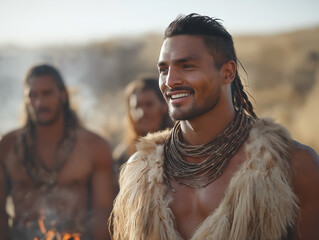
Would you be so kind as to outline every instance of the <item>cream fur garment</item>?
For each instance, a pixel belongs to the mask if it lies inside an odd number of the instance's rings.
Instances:
[[[218,208],[207,217],[199,226],[192,236],[191,240],[275,240],[279,240],[287,234],[287,228],[293,225],[297,211],[297,199],[291,187],[291,177],[289,159],[289,151],[291,140],[289,134],[279,125],[275,124],[270,120],[255,120],[246,143],[245,149],[247,158],[240,168],[231,179],[224,198],[220,203]],[[138,153],[123,168],[120,175],[120,191],[115,201],[112,215],[114,231],[113,236],[115,240],[178,240],[182,239],[175,227],[174,216],[170,208],[170,204],[172,200],[171,192],[166,185],[163,175],[163,143],[169,132],[165,132],[149,135],[142,139],[138,145]]]

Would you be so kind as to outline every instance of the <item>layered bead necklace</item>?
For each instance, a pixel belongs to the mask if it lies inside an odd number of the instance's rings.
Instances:
[[[39,191],[44,192],[48,192],[56,185],[57,181],[58,172],[68,160],[74,148],[76,141],[76,131],[75,127],[70,127],[66,128],[63,139],[62,139],[57,148],[55,159],[52,169],[50,169],[44,165],[43,161],[40,156],[36,153],[36,149],[34,137],[32,132],[30,126],[26,126],[24,130],[21,135],[19,135],[15,144],[15,151],[19,160],[24,166],[27,172],[36,186],[39,187]]]
[[[190,145],[181,141],[182,136],[180,124],[179,122],[176,124],[170,133],[164,144],[164,154],[165,158],[164,163],[164,170],[167,180],[172,179],[178,183],[194,188],[203,188],[218,178],[223,172],[232,156],[237,152],[239,148],[247,138],[251,127],[251,118],[245,113],[243,109],[240,109],[233,120],[229,124],[219,135],[211,141],[205,144],[199,145]],[[205,157],[203,161],[199,163],[188,162],[186,158],[200,158]],[[174,191],[172,187],[170,188]]]

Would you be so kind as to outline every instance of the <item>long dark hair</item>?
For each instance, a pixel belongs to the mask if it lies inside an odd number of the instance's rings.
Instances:
[[[152,76],[148,76],[147,74],[141,74],[134,80],[128,84],[125,90],[126,106],[127,110],[128,124],[126,132],[126,140],[130,146],[130,152],[135,153],[135,143],[139,136],[134,129],[134,123],[131,115],[129,112],[130,107],[129,102],[131,95],[140,91],[149,90],[153,91],[159,100],[162,104],[166,104],[166,102],[159,87],[157,78]],[[162,124],[159,130],[163,130],[167,128],[171,128],[173,126],[173,122],[169,116],[168,111],[163,115]]]
[[[204,16],[194,13],[187,15],[180,15],[166,28],[165,32],[164,39],[179,35],[193,35],[203,37],[204,41],[215,61],[216,66],[219,70],[225,62],[232,60],[236,63],[236,67],[238,66],[238,60],[235,51],[232,37],[220,22],[220,19]],[[237,70],[236,70],[235,77],[231,87],[233,105],[238,109],[242,108],[246,110],[246,112],[254,118],[257,117],[245,91],[244,90],[243,85]]]
[[[69,95],[63,79],[61,75],[58,70],[54,67],[50,65],[46,64],[40,64],[42,65],[37,65],[32,67],[27,73],[25,77],[24,82],[25,87],[27,87],[29,83],[29,80],[34,77],[47,76],[52,76],[57,86],[60,91],[65,91],[66,95],[66,100],[63,106],[63,107],[65,122],[66,127],[75,127],[79,125],[79,121],[77,116],[75,112],[71,109],[70,104]],[[30,127],[32,129],[34,128],[34,124],[32,121],[30,114],[26,108],[27,117],[26,122],[26,126]]]

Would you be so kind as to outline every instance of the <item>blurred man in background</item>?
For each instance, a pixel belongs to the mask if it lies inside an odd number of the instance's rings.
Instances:
[[[27,240],[56,238],[54,239],[81,239],[104,240],[108,238],[106,227],[106,221],[111,210],[113,201],[112,160],[110,149],[107,142],[100,137],[82,127],[75,113],[71,110],[68,93],[62,77],[57,69],[49,65],[39,65],[30,69],[26,76],[24,89],[27,118],[25,126],[4,136],[0,143],[0,159],[1,163],[0,174],[0,239]],[[5,210],[6,198],[11,195],[15,209],[13,222],[10,231],[8,231],[8,219]]]
[[[159,88],[157,79],[153,77],[149,77],[145,75],[141,75],[127,86],[125,90],[125,94],[127,114],[127,127],[125,133],[125,140],[116,147],[113,153],[115,174],[117,182],[120,166],[128,160],[130,156],[136,152],[136,143],[139,137],[146,136],[148,133],[152,133],[172,127],[173,123],[168,114],[168,108],[166,103]]]
[[[120,173],[120,191],[114,204],[112,219],[114,228],[114,239],[126,239],[179,240],[184,239],[201,240],[205,239],[224,240],[238,240],[257,239],[262,240],[302,239],[307,240],[319,238],[319,157],[312,149],[292,140],[288,132],[281,126],[268,119],[259,119],[256,115],[241,82],[237,69],[237,60],[232,37],[221,24],[220,20],[196,14],[178,16],[166,29],[158,63],[160,88],[168,104],[170,116],[177,122],[172,130],[146,136],[137,144],[137,153],[131,157]]]

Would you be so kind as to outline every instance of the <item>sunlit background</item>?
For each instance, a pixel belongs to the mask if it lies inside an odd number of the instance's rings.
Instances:
[[[39,0],[1,0],[0,5],[0,116],[0,136],[20,126],[23,109],[22,96],[22,83],[25,73],[32,65],[45,62],[56,65],[61,71],[73,95],[73,103],[86,126],[109,139],[112,146],[117,144],[123,131],[124,118],[123,89],[127,83],[141,73],[146,72],[156,74],[156,63],[164,29],[180,13],[188,14],[194,12],[220,18],[228,30],[233,34],[238,55],[247,72],[241,70],[249,92],[254,98],[254,103],[257,113],[261,116],[269,116],[275,118],[292,132],[293,137],[319,150],[319,112],[318,108],[319,94],[319,1],[311,0],[225,1],[202,0],[194,1],[169,0],[155,1],[137,0],[133,1],[83,0],[57,0],[53,1]]]

